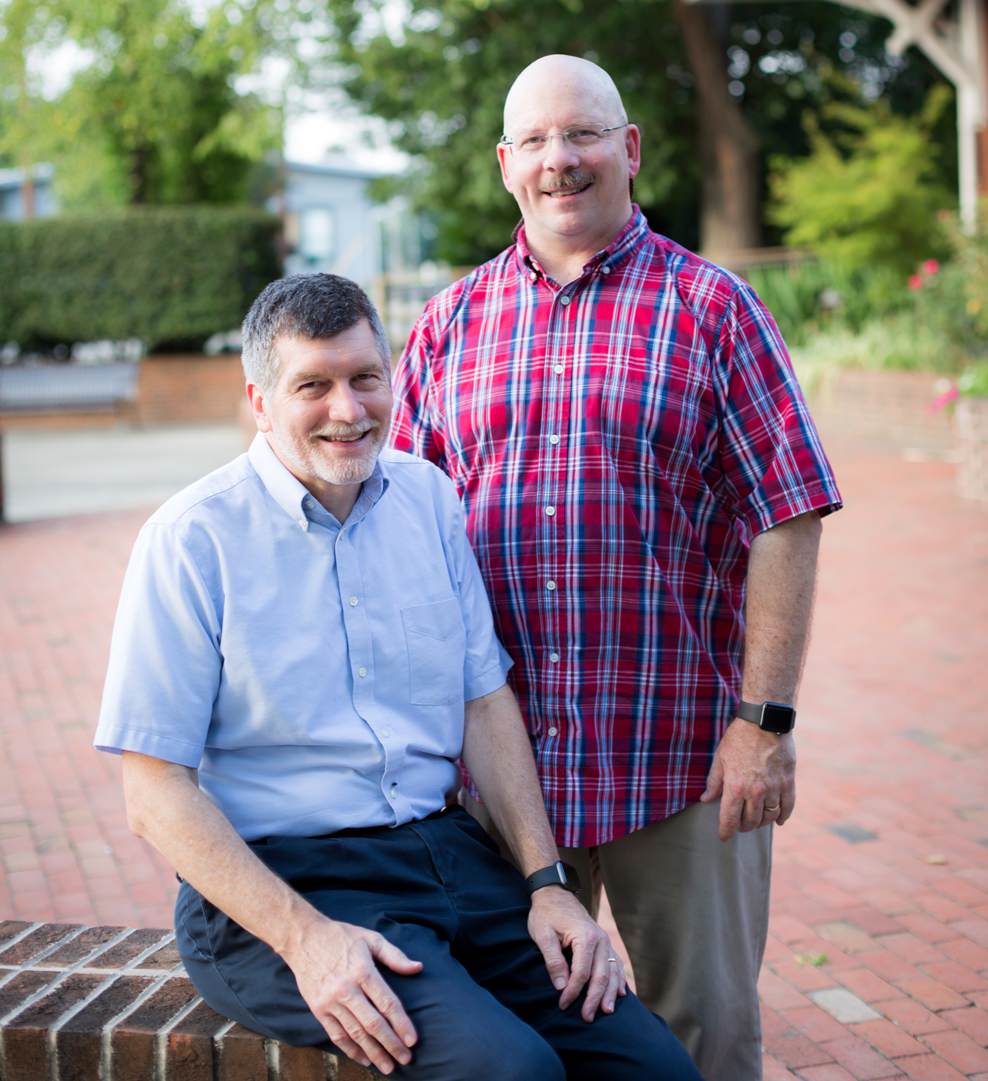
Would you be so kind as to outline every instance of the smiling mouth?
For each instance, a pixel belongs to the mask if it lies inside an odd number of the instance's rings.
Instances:
[[[320,435],[315,437],[320,441],[332,444],[345,444],[349,445],[358,443],[364,440],[372,429],[368,429],[355,435]]]
[[[543,191],[543,194],[554,199],[559,199],[571,197],[581,194],[587,190],[592,186],[592,181],[588,181],[583,184],[548,190]]]

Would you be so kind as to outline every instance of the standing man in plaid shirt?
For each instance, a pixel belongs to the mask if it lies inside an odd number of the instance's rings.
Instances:
[[[747,284],[650,230],[629,192],[640,165],[640,139],[608,74],[575,57],[548,56],[525,68],[508,93],[498,157],[504,181],[524,219],[510,248],[431,300],[412,333],[397,372],[395,444],[437,462],[453,478],[465,505],[469,533],[495,609],[497,630],[516,663],[513,680],[528,726],[551,822],[564,856],[593,887],[592,908],[603,884],[631,958],[641,999],[669,1020],[708,1081],[756,1081],[762,1074],[756,982],[767,930],[771,828],[788,820],[795,801],[794,700],[808,637],[821,516],[840,507],[840,497],[776,326]]]

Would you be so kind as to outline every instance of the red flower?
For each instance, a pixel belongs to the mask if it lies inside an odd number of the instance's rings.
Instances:
[[[915,291],[921,289],[925,279],[919,274],[913,274],[908,279],[908,289]]]
[[[939,262],[935,259],[927,259],[922,263],[921,268],[924,275],[931,276],[935,275],[939,270]]]

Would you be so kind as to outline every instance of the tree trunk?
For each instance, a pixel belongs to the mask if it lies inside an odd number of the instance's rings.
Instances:
[[[23,220],[32,220],[36,214],[36,190],[32,172],[33,164],[28,164],[24,169],[21,184],[21,211]]]
[[[149,158],[148,147],[144,144],[140,144],[133,149],[130,160],[130,175],[131,187],[130,204],[135,205],[142,205],[147,203],[149,195]]]
[[[716,256],[760,245],[758,139],[728,89],[725,50],[713,28],[704,4],[674,0],[673,9],[682,35],[689,66],[694,78],[698,113],[699,149],[703,174],[700,229],[701,249]]]

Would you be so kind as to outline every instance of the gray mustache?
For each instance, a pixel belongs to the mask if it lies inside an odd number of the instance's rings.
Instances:
[[[378,427],[376,423],[368,422],[368,423],[351,427],[343,428],[325,429],[313,434],[313,438],[344,439],[355,438]]]
[[[573,190],[584,186],[591,182],[592,178],[589,174],[574,173],[565,175],[542,189],[545,192],[549,193],[553,192]]]

